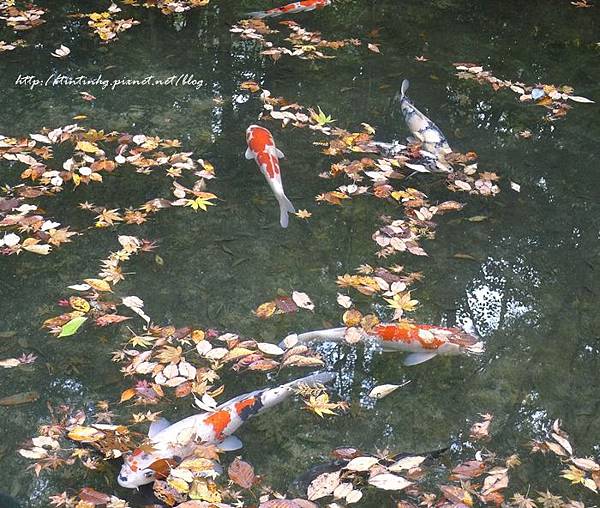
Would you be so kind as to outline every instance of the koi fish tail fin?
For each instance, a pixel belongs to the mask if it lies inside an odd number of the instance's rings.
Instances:
[[[320,372],[298,379],[292,381],[275,388],[265,390],[261,393],[260,398],[262,404],[259,413],[274,406],[282,402],[289,397],[294,394],[297,388],[302,385],[313,386],[321,384],[326,384],[332,382],[335,378],[335,374],[328,372]]]
[[[404,99],[407,91],[409,87],[409,81],[405,79],[404,79],[401,86],[400,97],[402,99]]]
[[[465,349],[468,355],[469,354],[481,354],[485,352],[485,347],[484,342],[480,341],[472,345],[467,346]]]
[[[287,228],[289,223],[288,213],[295,213],[295,209],[293,205],[283,192],[277,196],[277,200],[279,204],[280,210],[280,224],[282,228]]]
[[[313,342],[340,342],[344,340],[347,328],[342,327],[338,328],[311,331],[300,334],[292,334],[287,336],[284,340],[280,342],[279,347],[287,349],[293,347],[297,344],[301,344]]]

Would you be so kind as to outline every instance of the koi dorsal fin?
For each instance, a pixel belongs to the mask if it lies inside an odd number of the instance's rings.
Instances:
[[[149,437],[152,438],[159,433],[171,425],[169,421],[164,418],[161,418],[151,423],[148,434]]]

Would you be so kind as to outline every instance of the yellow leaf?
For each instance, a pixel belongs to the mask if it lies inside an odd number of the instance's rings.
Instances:
[[[277,307],[276,303],[273,301],[269,301],[271,302],[266,302],[262,304],[254,311],[255,315],[261,319],[267,319],[273,315]]]
[[[190,486],[184,480],[177,478],[169,478],[167,482],[170,486],[176,490],[181,493],[185,493],[189,492],[190,488]]]
[[[72,440],[80,442],[95,442],[100,440],[104,438],[105,434],[97,429],[90,427],[80,426],[76,426],[68,433],[68,437]]]
[[[218,489],[214,482],[204,479],[196,478],[193,483],[189,492],[189,497],[194,500],[202,500],[211,503],[219,503],[222,499]]]
[[[362,313],[356,309],[351,309],[343,313],[343,320],[344,324],[348,327],[353,327],[359,325],[362,319]]]
[[[304,402],[307,407],[307,409],[314,413],[323,418],[325,414],[333,415],[337,414],[332,409],[342,408],[346,405],[343,403],[333,403],[329,402],[329,396],[326,392],[316,397],[314,396],[310,396],[309,400]]]
[[[122,403],[133,398],[136,394],[137,393],[135,389],[131,388],[129,388],[122,392],[120,400],[120,403]]]
[[[69,303],[74,310],[85,313],[89,312],[90,308],[91,308],[89,302],[83,298],[76,296],[74,296],[69,299]]]
[[[94,144],[87,141],[79,141],[76,146],[76,150],[80,150],[85,152],[88,153],[95,153],[99,151],[99,148]]]
[[[90,286],[97,291],[104,292],[113,292],[109,283],[103,280],[99,279],[84,279],[84,282],[88,284]]]

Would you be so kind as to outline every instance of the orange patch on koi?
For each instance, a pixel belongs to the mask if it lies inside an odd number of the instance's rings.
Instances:
[[[228,411],[222,410],[215,413],[205,419],[204,422],[212,427],[217,437],[217,438],[221,438],[224,431],[231,421],[231,417]]]
[[[252,407],[256,402],[256,400],[253,396],[252,398],[246,399],[239,402],[235,404],[235,409],[238,414],[238,415],[242,413],[245,408]]]

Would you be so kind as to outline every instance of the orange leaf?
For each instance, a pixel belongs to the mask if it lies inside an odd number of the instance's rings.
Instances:
[[[134,388],[129,388],[122,392],[120,400],[120,403],[122,403],[128,400],[129,400],[135,396],[137,392]]]

